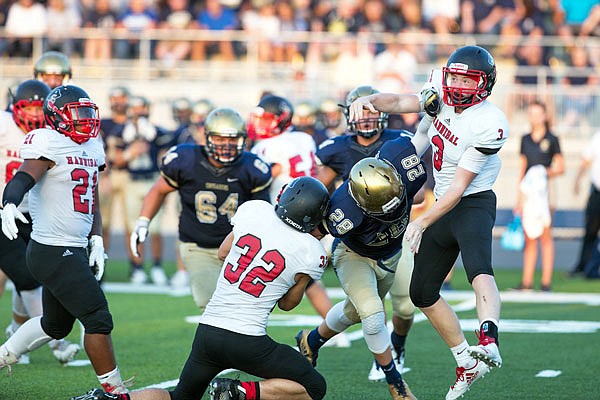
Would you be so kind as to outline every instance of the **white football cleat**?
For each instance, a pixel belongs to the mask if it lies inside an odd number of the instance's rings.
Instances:
[[[454,400],[461,397],[469,390],[471,385],[477,380],[481,378],[491,370],[489,366],[479,360],[475,359],[475,365],[468,369],[461,367],[456,367],[456,381],[450,388],[446,396],[446,400]]]
[[[142,284],[146,282],[147,280],[147,276],[146,272],[142,269],[136,269],[138,268],[134,269],[131,278],[131,283],[136,284]]]
[[[30,364],[30,358],[28,353],[26,353],[21,355],[18,359],[17,364],[26,365]],[[11,337],[14,333],[13,327],[11,322],[11,324],[9,324],[5,330],[5,334],[7,339]]]
[[[4,369],[2,368],[7,367],[9,368],[9,373],[11,370],[11,365],[16,364],[18,361],[18,357],[14,354],[10,352],[9,352],[7,348],[3,346],[0,346],[0,369]]]
[[[54,356],[61,364],[66,364],[74,359],[75,355],[79,352],[81,348],[78,344],[72,343],[66,340],[63,339],[59,340],[51,340],[48,344],[51,349]]]
[[[168,279],[162,267],[152,267],[150,272],[151,278],[154,283],[155,284],[159,286],[166,286],[168,282]]]
[[[495,340],[476,330],[476,334],[479,340],[479,344],[475,346],[469,346],[469,353],[472,357],[482,361],[487,364],[490,368],[495,367],[501,367],[502,363],[502,359],[500,355],[498,347]]]
[[[348,348],[352,347],[351,346],[351,342],[345,332],[340,332],[326,342],[323,346],[324,347]]]
[[[170,282],[171,286],[175,289],[179,289],[188,288],[189,286],[189,275],[187,271],[185,270],[177,270],[173,276],[172,277]]]

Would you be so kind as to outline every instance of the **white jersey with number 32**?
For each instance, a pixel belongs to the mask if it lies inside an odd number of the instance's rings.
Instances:
[[[271,184],[270,193],[271,202],[275,204],[277,196],[281,190],[282,186],[290,182],[295,178],[303,176],[316,176],[316,157],[315,159],[316,146],[312,136],[304,132],[298,131],[287,131],[279,135],[266,139],[262,140],[252,147],[252,153],[256,154],[270,165],[279,164],[281,168],[281,172],[278,176],[274,176]]]
[[[105,165],[105,153],[100,139],[91,139],[79,145],[66,136],[50,129],[43,128],[32,131],[24,138],[20,151],[23,160],[44,158],[52,161],[55,165],[46,172],[30,191],[29,203],[33,224],[32,239],[42,244],[54,246],[71,246],[86,247],[93,220],[94,198],[94,191],[97,185],[99,168]]]
[[[455,108],[441,102],[441,108],[428,131],[428,135],[432,148],[432,160],[435,184],[434,191],[435,197],[439,199],[448,189],[456,173],[456,169],[460,167],[478,174],[464,192],[463,196],[491,189],[500,171],[501,161],[497,153],[507,140],[509,133],[509,126],[504,112],[485,99],[483,102],[467,108],[459,114],[455,112]],[[472,147],[488,153],[486,162],[482,165],[474,164],[467,157],[463,157],[466,150]],[[425,84],[424,88],[434,87],[442,97],[442,70],[434,70],[431,75],[429,82]]]
[[[231,249],[225,260],[215,291],[203,314],[200,319],[202,323],[243,334],[255,336],[265,335],[268,316],[277,302],[295,283],[295,274],[304,273],[316,280],[320,279],[327,260],[326,252],[319,240],[309,234],[298,231],[281,221],[274,211],[273,205],[261,200],[253,200],[241,204],[232,220],[234,237]]]

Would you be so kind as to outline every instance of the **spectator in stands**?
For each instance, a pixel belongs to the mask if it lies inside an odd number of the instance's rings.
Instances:
[[[297,14],[295,8],[289,0],[279,0],[275,2],[276,14],[280,22],[280,32],[283,37],[286,32],[309,31],[310,29],[308,15],[304,14]],[[306,43],[289,42],[277,40],[273,42],[274,58],[276,61],[291,62],[298,62],[303,59],[307,47]]]
[[[449,34],[454,33],[458,33],[460,28],[458,22],[460,15],[460,0],[422,0],[422,14],[425,22],[432,31],[437,34],[440,41],[434,45],[435,48],[432,55],[436,57],[446,58],[454,49],[450,42]]]
[[[584,148],[580,165],[574,186],[574,192],[577,196],[581,191],[581,179],[589,169],[591,182],[585,213],[585,232],[582,241],[582,245],[578,261],[571,272],[571,275],[581,274],[588,263],[597,244],[598,233],[600,232],[600,132],[597,132],[593,137],[589,145]]]
[[[0,0],[0,27],[4,27],[6,23],[9,8],[12,3],[10,0]],[[8,40],[3,36],[0,40],[0,56],[3,56],[6,52],[8,48]]]
[[[232,10],[223,6],[219,0],[206,0],[205,8],[198,14],[197,21],[198,27],[202,30],[232,30],[240,28],[235,12]],[[222,40],[219,41],[197,41],[193,43],[192,56],[192,60],[205,60],[208,55],[218,54],[221,59],[225,61],[232,61],[235,57],[232,41]]]
[[[85,39],[84,50],[85,59],[89,61],[96,60],[109,61],[112,56],[112,41],[108,37],[108,33],[113,30],[116,24],[117,18],[116,12],[112,9],[110,0],[96,0],[93,4],[93,8],[85,9],[83,17],[83,26],[86,28],[98,28],[103,30],[99,37]]]
[[[461,5],[460,32],[466,34],[500,34],[503,23],[511,14],[515,12],[515,5],[513,0],[488,1],[486,0],[462,0]]]
[[[381,0],[366,0],[362,6],[362,10],[359,16],[360,25],[359,32],[367,32],[377,34],[393,31],[393,22],[387,13],[385,3]],[[370,49],[374,54],[378,54],[385,50],[385,44],[380,42],[374,44],[374,49]]]
[[[241,23],[244,30],[248,35],[256,40],[256,47],[258,62],[280,61],[275,59],[273,43],[277,41],[281,34],[281,24],[276,12],[275,6],[271,0],[255,0],[251,2],[251,7],[244,11],[240,16]]]
[[[377,87],[383,92],[398,93],[406,93],[414,91],[412,86],[414,75],[417,71],[418,62],[415,56],[401,41],[401,32],[396,38],[384,46],[384,50],[375,56],[374,61],[375,79]]]
[[[523,275],[521,284],[516,288],[520,290],[529,290],[533,289],[533,284],[538,252],[538,237],[540,242],[542,261],[541,291],[551,291],[552,276],[554,265],[554,243],[551,230],[551,212],[554,208],[552,202],[552,179],[564,173],[564,161],[561,151],[558,137],[551,132],[549,118],[544,103],[537,101],[530,104],[528,110],[528,117],[531,127],[531,131],[522,137],[519,162],[519,179],[518,198],[514,211],[515,215],[522,215],[525,243],[523,262]]]
[[[18,0],[11,5],[8,11],[5,28],[5,32],[9,39],[9,55],[15,57],[31,57],[32,53],[33,38],[45,34],[47,30],[47,13],[45,7],[37,1],[31,0]]]
[[[578,35],[585,21],[590,15],[594,6],[598,5],[598,0],[560,0],[560,16],[562,20],[560,24],[558,24],[558,34],[570,40],[573,36]]]
[[[47,37],[45,41],[45,50],[52,50],[59,51],[69,56],[78,49],[78,39],[73,38],[78,32],[82,24],[82,18],[79,9],[75,6],[69,6],[65,0],[48,0],[47,5],[47,18],[50,23],[48,24]]]
[[[596,102],[597,87],[599,80],[595,72],[593,67],[589,61],[586,48],[582,46],[573,46],[569,52],[569,61],[566,75],[561,79],[561,83],[564,87],[563,108],[564,115],[561,120],[565,127],[570,128],[580,125],[582,121],[586,120],[594,110]]]
[[[190,7],[189,0],[167,0],[165,6],[160,10],[158,27],[165,32],[169,30],[180,31],[190,29],[195,26],[194,16]],[[188,40],[161,40],[156,44],[155,53],[157,59],[162,61],[164,69],[170,69],[174,68],[177,62],[186,59],[191,53],[192,43]]]
[[[551,83],[551,78],[548,74],[542,67],[548,66],[545,50],[537,39],[525,41],[516,51],[517,68],[514,77],[515,89],[511,100],[507,102],[507,115],[512,115],[513,113],[527,108],[530,103],[538,99],[540,90],[546,85]],[[549,96],[542,101],[548,106],[553,103]]]
[[[124,29],[124,32],[134,36],[131,38],[116,40],[115,47],[115,54],[116,58],[126,59],[139,57],[140,45],[140,41],[139,36],[144,32],[156,28],[157,22],[157,17],[153,9],[147,5],[146,0],[128,0],[128,6],[125,12],[118,17],[116,28]]]

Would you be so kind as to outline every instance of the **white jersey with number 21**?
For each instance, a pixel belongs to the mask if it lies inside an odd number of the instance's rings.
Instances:
[[[232,220],[234,237],[231,249],[225,260],[215,291],[199,322],[242,334],[257,336],[265,335],[268,316],[277,302],[295,283],[295,274],[304,273],[316,280],[320,279],[327,261],[326,252],[319,240],[309,234],[298,231],[283,222],[275,213],[273,205],[261,200],[253,200],[241,204]]]
[[[100,139],[91,139],[79,145],[66,136],[50,129],[45,128],[32,131],[24,137],[19,155],[25,160],[46,158],[55,164],[35,185],[30,191],[29,203],[33,224],[32,239],[42,244],[54,246],[71,246],[86,247],[93,220],[94,200],[94,191],[98,182],[98,173],[105,163],[105,153]]]

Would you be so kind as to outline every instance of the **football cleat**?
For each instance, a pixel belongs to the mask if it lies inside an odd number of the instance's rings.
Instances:
[[[75,355],[79,352],[81,348],[78,344],[72,343],[66,340],[63,339],[59,340],[51,340],[48,344],[51,349],[54,356],[61,364],[66,364],[74,359]]]
[[[131,378],[124,380],[117,384],[113,385],[107,382],[102,384],[101,385],[103,389],[106,393],[114,394],[118,394],[129,393],[129,389],[134,383],[135,376],[131,377]]]
[[[461,367],[456,367],[456,381],[450,388],[446,396],[446,400],[455,400],[464,395],[475,381],[485,376],[490,371],[490,367],[486,364],[477,359],[476,358],[474,366],[468,369]]]
[[[71,400],[118,400],[118,394],[107,393],[100,389],[96,388],[90,390],[85,394],[79,396],[71,397]]]
[[[150,272],[151,278],[154,283],[155,284],[159,286],[166,286],[168,282],[168,279],[162,267],[154,266],[156,267],[152,267]]]
[[[139,269],[137,268],[133,270],[131,277],[131,283],[136,284],[142,284],[146,282],[148,278],[146,273],[143,269]]]
[[[313,352],[308,343],[308,338],[310,331],[308,330],[301,330],[295,337],[299,351],[311,364],[314,367],[316,367],[316,362],[318,355],[318,351]]]
[[[10,352],[9,352],[7,348],[3,346],[0,346],[0,369],[3,369],[4,367],[8,367],[9,375],[12,370],[11,369],[11,365],[16,364],[18,361],[18,357],[14,354]]]
[[[385,380],[385,374],[382,369],[374,359],[373,362],[372,367],[368,375],[368,380],[373,382]],[[404,348],[401,352],[399,356],[393,348],[392,350],[392,356],[396,366],[396,368],[401,374],[404,372],[405,354]]]
[[[341,332],[339,333],[338,333],[333,337],[328,340],[323,346],[324,347],[348,348],[352,347],[351,346],[351,342],[345,332]]]
[[[490,368],[495,367],[501,367],[502,361],[497,344],[494,338],[489,337],[482,333],[477,330],[476,329],[475,333],[479,340],[478,345],[469,347],[469,353],[472,357],[482,361],[487,364]]]
[[[28,353],[26,353],[21,355],[18,359],[17,364],[26,365],[30,364],[30,358]],[[13,327],[10,323],[5,330],[6,337],[7,339],[11,337],[14,333]]]
[[[210,386],[209,392],[211,400],[246,400],[246,393],[242,386],[240,381],[232,379],[226,378],[216,378],[211,381]]]
[[[388,385],[389,389],[392,399],[397,400],[418,400],[411,392],[409,387],[405,381],[402,381],[398,383],[393,383]]]
[[[172,287],[176,289],[183,288],[187,288],[189,285],[189,275],[187,271],[185,270],[177,270],[173,276],[172,277],[170,283]]]

